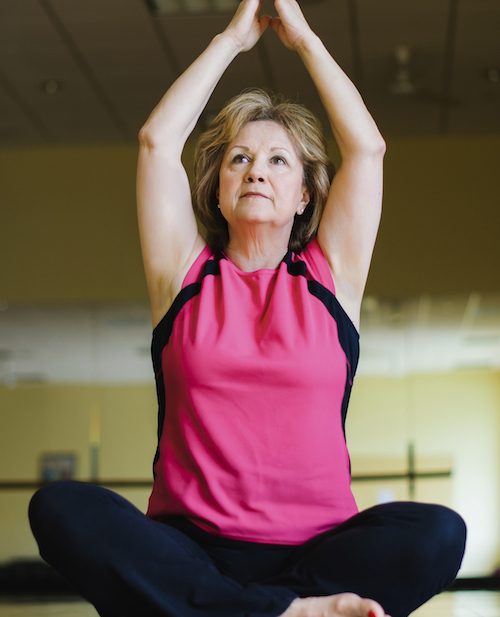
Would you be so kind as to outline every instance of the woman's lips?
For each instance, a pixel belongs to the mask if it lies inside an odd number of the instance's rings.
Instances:
[[[255,192],[249,192],[245,194],[244,193],[243,197],[260,197],[268,199],[268,196],[261,193]]]

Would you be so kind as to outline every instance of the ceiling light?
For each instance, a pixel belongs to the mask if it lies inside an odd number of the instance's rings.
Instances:
[[[500,70],[497,68],[491,68],[487,70],[486,75],[487,79],[492,83],[499,83],[500,81]]]
[[[62,82],[57,80],[51,79],[43,81],[42,80],[41,86],[42,90],[46,93],[51,95],[56,93],[59,92],[62,86]]]
[[[392,95],[408,95],[413,94],[416,90],[416,85],[412,82],[409,68],[411,56],[411,51],[408,45],[399,45],[393,51],[396,64],[396,72],[393,81],[389,88]]]

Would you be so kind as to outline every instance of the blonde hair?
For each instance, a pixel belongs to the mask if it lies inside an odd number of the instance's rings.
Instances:
[[[260,89],[249,89],[229,101],[213,121],[208,129],[199,138],[195,153],[195,179],[193,189],[193,206],[196,215],[206,230],[206,240],[212,250],[224,250],[229,242],[229,236],[227,223],[217,207],[218,201],[216,196],[219,180],[219,173],[225,151],[228,145],[236,136],[242,127],[249,122],[264,120],[274,121],[283,127],[288,133],[296,147],[303,164],[304,184],[309,192],[310,201],[302,215],[296,215],[289,242],[289,250],[299,253],[316,234],[334,173],[334,168],[326,152],[326,144],[319,121],[305,106],[287,101],[283,96],[270,94]]]

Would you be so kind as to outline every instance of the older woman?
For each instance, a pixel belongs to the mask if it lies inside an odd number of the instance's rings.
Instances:
[[[57,483],[39,491],[31,503],[31,522],[44,558],[72,581],[104,616],[139,616],[206,617],[261,616],[404,617],[454,580],[463,555],[466,528],[458,515],[440,506],[407,503],[383,504],[359,514],[350,489],[349,460],[344,437],[345,416],[357,361],[360,306],[380,217],[384,143],[359,94],[310,29],[295,0],[275,0],[278,17],[259,16],[260,0],[243,0],[230,24],[168,91],[141,131],[138,182],[139,224],[154,324],[153,353],[159,404],[159,442],[154,464],[155,480],[147,517],[109,490],[77,483]],[[237,96],[220,113],[198,143],[193,201],[181,158],[182,149],[222,73],[237,54],[253,47],[270,24],[287,47],[298,52],[317,86],[343,158],[334,180],[318,121],[304,108],[254,89]],[[199,234],[195,213],[206,227],[206,238]]]

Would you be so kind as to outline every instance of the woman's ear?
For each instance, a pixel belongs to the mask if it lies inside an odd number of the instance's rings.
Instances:
[[[305,186],[303,186],[303,191],[302,196],[297,213],[301,215],[304,211],[307,206],[310,202],[310,194],[308,188]]]

